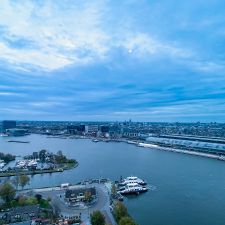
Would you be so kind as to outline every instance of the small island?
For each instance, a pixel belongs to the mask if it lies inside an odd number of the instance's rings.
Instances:
[[[21,159],[15,160],[15,165],[7,168],[7,169],[1,171],[0,173],[0,177],[16,176],[20,174],[32,175],[39,174],[47,173],[62,172],[66,170],[74,168],[78,166],[78,162],[74,159],[70,159],[65,156],[62,151],[58,151],[56,154],[43,149],[38,152],[34,152],[30,155],[25,156]]]

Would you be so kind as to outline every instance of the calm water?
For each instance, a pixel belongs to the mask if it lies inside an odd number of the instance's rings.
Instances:
[[[8,143],[7,140],[13,138],[6,138],[0,137],[0,152],[8,152],[18,155],[23,155],[42,149],[46,149],[55,152],[61,150],[69,156],[78,160],[80,166],[71,171],[49,175],[37,175],[32,178],[30,186],[34,187],[38,187],[67,182],[75,183],[83,179],[105,177],[118,180],[120,176],[136,175],[147,180],[149,184],[153,186],[151,191],[137,197],[126,199],[125,202],[128,207],[130,213],[140,225],[188,225],[192,224],[201,225],[225,225],[225,162],[181,154],[141,148],[131,145],[123,143],[105,143],[101,142],[95,143],[89,140],[57,139],[52,139],[37,135],[32,135],[16,139],[21,140],[30,140],[29,144]]]

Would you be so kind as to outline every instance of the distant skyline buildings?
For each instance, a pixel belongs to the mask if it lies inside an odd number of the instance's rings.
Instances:
[[[223,0],[213,1],[197,1],[191,0],[187,2],[170,0],[158,1],[139,0],[111,1],[94,0],[69,3],[65,0],[59,1],[34,1],[24,0],[20,1],[2,0],[0,10],[0,120],[32,120],[65,121],[122,121],[130,119],[134,121],[165,122],[225,122],[225,46],[223,42],[225,25],[225,4]]]

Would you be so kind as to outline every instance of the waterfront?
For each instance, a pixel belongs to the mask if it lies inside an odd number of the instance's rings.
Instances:
[[[115,180],[122,176],[136,175],[147,180],[152,186],[150,191],[137,197],[131,197],[125,200],[127,206],[130,213],[140,225],[163,225],[167,224],[180,225],[198,224],[199,225],[220,225],[224,224],[225,218],[224,212],[225,204],[225,162],[217,160],[176,153],[143,148],[123,143],[109,143],[101,142],[95,143],[90,140],[84,139],[52,139],[37,135],[32,135],[13,139],[23,141],[30,141],[28,144],[8,142],[9,138],[5,137],[0,137],[0,151],[22,156],[43,149],[55,152],[62,150],[68,157],[77,159],[79,166],[69,171],[63,173],[35,175],[31,180],[30,187],[39,187],[51,185],[55,185],[68,182],[75,183],[85,179],[105,177]]]

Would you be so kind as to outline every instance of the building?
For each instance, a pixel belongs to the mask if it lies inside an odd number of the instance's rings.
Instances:
[[[83,124],[79,125],[71,125],[67,126],[67,133],[68,133],[72,135],[80,135],[84,134],[85,130],[85,125],[81,125]]]
[[[122,136],[128,138],[136,138],[140,136],[140,132],[134,129],[128,128],[124,128],[122,132]]]
[[[1,220],[5,221],[8,225],[9,222],[10,224],[23,221],[30,221],[34,218],[38,218],[41,212],[40,207],[37,205],[27,205],[29,206],[25,206],[12,208],[8,211],[3,213],[1,213]]]
[[[100,131],[103,133],[108,133],[109,131],[109,126],[105,125],[101,125],[100,127]]]
[[[68,213],[64,212],[61,212],[60,215],[61,218],[64,219],[65,223],[67,221],[75,221],[79,223],[81,220],[81,213],[75,213],[77,212],[72,213],[66,212]]]
[[[65,192],[65,199],[67,202],[71,202],[73,203],[77,202],[81,202],[85,201],[85,199],[88,193],[92,199],[95,199],[97,196],[96,191],[97,190],[93,187],[89,188],[81,188],[71,189],[67,189]]]
[[[110,126],[109,131],[109,135],[111,138],[115,138],[116,139],[121,137],[122,136],[121,131],[121,130],[120,126],[114,125],[112,126]]]
[[[16,121],[10,120],[3,120],[2,123],[2,131],[5,132],[6,132],[7,129],[16,128]]]
[[[99,128],[98,125],[88,125],[87,130],[88,133],[97,133]]]
[[[11,128],[10,129],[6,129],[5,132],[10,136],[23,136],[28,134],[28,131],[25,129]]]

